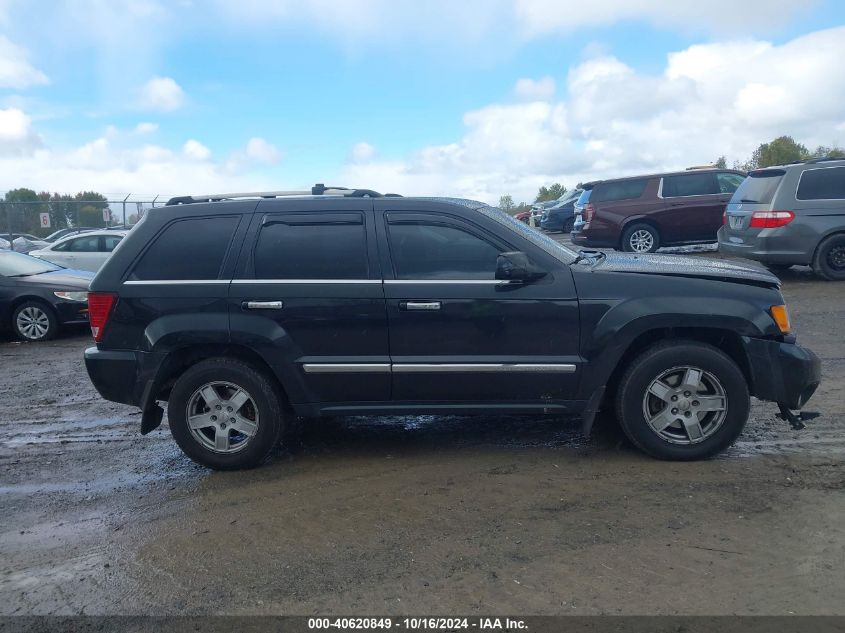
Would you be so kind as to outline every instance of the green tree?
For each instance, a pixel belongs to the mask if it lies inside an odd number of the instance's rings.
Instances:
[[[717,168],[723,169],[727,168],[727,163],[726,156],[722,155],[714,162],[714,166]]]
[[[830,147],[828,146],[819,146],[812,152],[811,157],[814,158],[845,158],[845,150],[837,146]]]
[[[811,155],[805,146],[796,142],[791,136],[781,136],[768,143],[763,143],[753,152],[750,160],[745,166],[750,169],[761,168],[776,165],[780,165],[808,159]]]
[[[507,213],[512,213],[515,206],[512,196],[508,194],[500,196],[498,207]]]
[[[39,214],[42,210],[42,205],[37,193],[29,188],[18,188],[7,192],[0,204],[0,231],[5,233],[18,232],[33,233],[39,230],[40,218]]]
[[[557,182],[548,187],[544,186],[541,186],[535,199],[535,202],[541,202],[555,200],[561,197],[566,191],[566,187]]]

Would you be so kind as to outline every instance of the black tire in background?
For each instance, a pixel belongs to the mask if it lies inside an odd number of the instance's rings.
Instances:
[[[659,459],[685,461],[708,458],[730,446],[740,434],[748,419],[750,408],[750,399],[748,385],[744,375],[735,362],[722,351],[710,345],[690,340],[676,340],[660,343],[642,353],[630,363],[620,381],[616,395],[616,412],[621,427],[630,440],[639,448],[650,455]],[[646,421],[644,399],[656,377],[674,368],[687,366],[696,367],[708,373],[719,381],[725,392],[725,414],[721,422],[711,433],[696,443],[682,444],[673,443],[663,438]]]
[[[565,219],[563,223],[562,232],[567,235],[571,233],[574,228],[574,217],[571,216]]]
[[[621,250],[626,252],[645,253],[654,253],[660,246],[660,236],[658,231],[654,226],[644,223],[635,223],[625,228],[621,241]],[[636,242],[642,245],[642,249],[638,250],[632,242]]]
[[[55,337],[58,331],[58,319],[53,309],[45,303],[40,301],[26,301],[17,307],[12,314],[11,325],[14,332],[19,339],[34,342],[50,340]]]
[[[168,419],[172,435],[185,454],[197,463],[216,470],[232,470],[252,468],[262,463],[279,442],[283,427],[283,410],[278,390],[270,378],[247,363],[236,359],[222,357],[204,360],[191,367],[181,375],[174,385],[168,401]],[[199,441],[188,425],[188,407],[198,389],[211,383],[226,383],[236,386],[249,394],[257,416],[257,430],[237,452],[216,452]],[[209,415],[215,412],[210,410]]]
[[[812,267],[815,273],[826,280],[835,281],[840,281],[845,280],[845,234],[837,234],[828,237],[820,243],[813,258]]]

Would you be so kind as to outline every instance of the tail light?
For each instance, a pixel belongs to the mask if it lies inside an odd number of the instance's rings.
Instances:
[[[794,219],[795,215],[793,211],[757,211],[752,213],[750,224],[750,228],[776,228],[784,226],[788,224]]]
[[[89,292],[88,297],[89,320],[94,341],[99,343],[102,339],[105,328],[112,313],[117,297],[113,293]]]
[[[722,217],[722,225],[725,226],[728,224],[727,215],[726,211],[724,211]]]
[[[592,218],[596,209],[592,203],[587,203],[583,208],[583,218],[584,222],[589,222]]]

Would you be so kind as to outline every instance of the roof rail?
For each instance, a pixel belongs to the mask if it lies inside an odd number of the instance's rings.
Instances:
[[[806,161],[806,164],[813,164],[830,161],[845,161],[845,157],[835,157],[825,156],[827,157],[822,157],[811,159]]]
[[[251,192],[194,195],[173,197],[167,201],[166,205],[190,204],[204,202],[211,202],[247,198],[263,198],[267,199],[283,197],[300,196],[313,196],[328,195],[348,197],[384,197],[381,193],[368,189],[354,189],[343,187],[328,187],[320,182],[309,190],[277,191]],[[384,194],[390,197],[402,197],[397,194]]]

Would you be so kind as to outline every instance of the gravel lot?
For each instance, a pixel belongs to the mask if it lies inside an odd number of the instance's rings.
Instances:
[[[640,454],[625,441],[612,419],[600,417],[594,438],[584,442],[574,421],[556,418],[393,417],[327,421],[307,427],[268,465],[252,472],[212,473],[187,461],[173,442],[166,424],[146,438],[139,435],[139,411],[100,400],[84,372],[82,350],[91,343],[86,331],[67,332],[59,340],[39,345],[0,340],[0,614],[457,614],[845,614],[845,468],[845,285],[816,281],[807,269],[783,273],[784,290],[800,340],[823,358],[824,383],[808,408],[823,414],[801,433],[775,418],[775,405],[755,403],[751,421],[737,445],[720,459],[686,464],[656,462]]]

